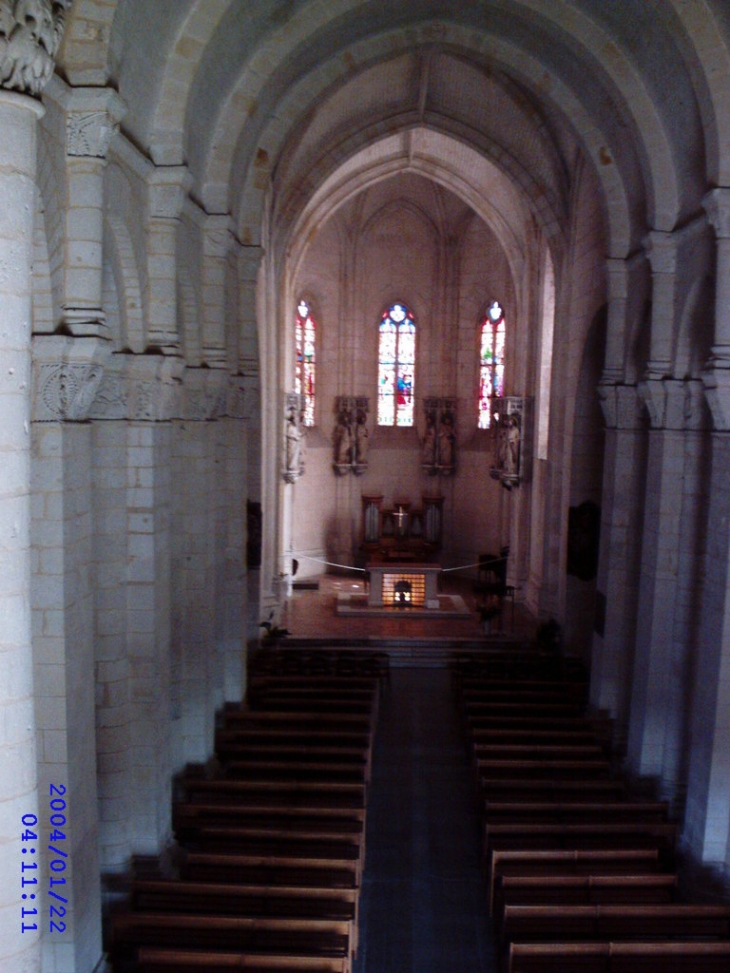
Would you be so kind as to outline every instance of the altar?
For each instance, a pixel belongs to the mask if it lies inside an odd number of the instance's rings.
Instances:
[[[383,563],[368,563],[366,570],[369,576],[368,606],[375,608],[424,608],[439,610],[438,586],[438,577],[441,572],[441,566],[433,563],[395,562]]]

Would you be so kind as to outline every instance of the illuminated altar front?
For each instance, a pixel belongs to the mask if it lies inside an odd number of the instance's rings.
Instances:
[[[428,608],[437,610],[439,606],[438,591],[438,577],[441,572],[441,565],[430,563],[421,564],[411,562],[393,563],[371,563],[367,565],[369,579],[368,606],[376,608],[386,607],[393,608]]]

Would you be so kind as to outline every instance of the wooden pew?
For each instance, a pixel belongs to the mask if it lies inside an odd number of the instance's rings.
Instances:
[[[192,835],[202,827],[276,827],[282,830],[297,830],[303,828],[319,827],[333,834],[365,834],[366,812],[364,808],[341,809],[335,807],[313,808],[281,807],[273,803],[266,805],[249,807],[243,803],[219,804],[176,803],[173,807],[173,829],[182,843],[186,834]]]
[[[123,912],[114,916],[112,922],[112,946],[115,954],[130,954],[134,947],[147,946],[244,953],[255,955],[330,957],[351,960],[352,924],[351,920],[332,920],[261,918],[226,916],[181,915],[150,912]]]
[[[673,940],[665,942],[641,942],[569,943],[535,944],[513,943],[510,947],[507,973],[726,973],[730,966],[730,942],[685,942]]]
[[[607,802],[626,800],[626,786],[623,780],[605,777],[589,778],[491,778],[480,777],[481,790],[485,798],[496,801],[579,802]]]
[[[482,715],[472,717],[469,721],[468,730],[473,740],[478,741],[482,733],[492,730],[553,731],[585,731],[594,733],[602,742],[611,740],[613,733],[613,721],[608,718],[602,717],[575,716],[571,717],[545,717],[514,714],[510,716],[491,715],[487,713]]]
[[[730,905],[680,904],[672,903],[657,905],[508,905],[503,910],[500,935],[503,945],[512,942],[586,941],[601,940],[609,941],[705,938],[730,939]]]
[[[181,875],[186,880],[200,882],[276,885],[299,887],[359,888],[361,874],[359,862],[349,859],[338,860],[296,857],[292,858],[282,857],[185,851],[182,852]]]
[[[189,850],[222,854],[257,856],[262,858],[311,859],[353,862],[357,864],[359,873],[362,867],[363,851],[363,838],[359,835],[342,835],[334,837],[325,833],[276,831],[269,829],[219,828],[201,828],[196,837],[194,844],[188,844]]]
[[[482,804],[485,820],[496,823],[503,822],[516,824],[520,822],[549,823],[601,823],[649,821],[666,821],[668,816],[668,804],[662,801],[618,802],[597,803],[589,802],[502,802],[487,800]]]
[[[544,779],[547,773],[554,775],[556,779],[573,779],[582,780],[610,777],[611,765],[609,761],[604,759],[588,760],[555,760],[548,762],[541,760],[480,759],[477,768],[479,780],[492,778],[497,779],[501,778]]]
[[[254,916],[284,916],[292,918],[357,919],[358,890],[351,888],[304,887],[222,883],[205,883],[174,880],[134,880],[131,896],[132,908],[138,911]]]
[[[353,954],[357,949],[359,890],[355,888],[299,887],[294,886],[191,882],[179,880],[135,880],[132,887],[131,906],[136,911],[183,913],[209,915],[233,915],[255,917],[334,919],[353,920]]]
[[[358,809],[364,809],[366,788],[364,783],[351,783],[305,782],[297,784],[282,782],[257,782],[219,778],[192,777],[180,779],[180,787],[188,799],[195,802],[210,804],[217,802],[230,805],[238,803],[248,807],[276,805],[280,807]]]
[[[535,744],[513,745],[487,745],[477,745],[474,749],[475,758],[478,766],[483,761],[500,760],[545,761],[543,762],[562,761],[602,760],[606,756],[603,747],[592,745],[545,745]]]
[[[522,905],[659,904],[669,903],[675,900],[677,888],[677,874],[656,872],[646,874],[594,875],[500,876],[496,881],[493,907],[495,918],[499,924],[505,906]]]
[[[485,824],[485,846],[487,858],[496,850],[561,850],[601,849],[615,845],[622,848],[636,848],[657,847],[666,861],[671,860],[676,846],[677,825],[673,822],[655,821],[604,823],[544,823]]]
[[[599,747],[604,753],[610,750],[610,740],[605,739],[590,729],[557,730],[545,729],[500,729],[493,728],[480,730],[477,734],[472,732],[470,745],[474,753],[486,747],[522,745],[551,746],[586,746]]]
[[[227,973],[232,970],[243,970],[247,973],[348,973],[350,966],[349,958],[333,958],[272,955],[268,956],[254,956],[238,953],[191,951],[145,947],[140,947],[137,951],[136,970],[140,973]]]
[[[327,762],[306,759],[305,754],[300,761],[290,755],[288,759],[279,760],[272,757],[267,760],[230,760],[223,766],[223,773],[226,779],[267,782],[296,783],[312,782],[333,783],[366,783],[366,762],[362,759],[344,762],[332,761]]]
[[[491,702],[466,702],[463,707],[464,715],[467,724],[472,723],[485,717],[496,718],[548,718],[561,719],[582,717],[584,708],[579,702],[570,702],[560,703],[515,701],[517,702]]]
[[[372,739],[374,720],[366,714],[347,712],[311,712],[296,710],[283,709],[281,710],[236,710],[225,713],[220,729],[225,730],[250,729],[269,730],[273,727],[277,729],[303,733],[327,731],[333,733],[365,733]]]
[[[547,877],[564,875],[593,876],[658,873],[663,866],[658,848],[635,849],[618,846],[614,849],[605,848],[578,850],[520,850],[510,849],[494,850],[491,856],[489,874],[489,910],[492,914],[497,882],[508,876]]]

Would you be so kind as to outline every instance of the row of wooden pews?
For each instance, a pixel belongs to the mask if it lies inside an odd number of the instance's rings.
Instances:
[[[489,877],[489,906],[505,973],[717,973],[730,969],[730,906],[680,902],[675,864],[677,829],[664,802],[633,798],[617,771],[612,753],[610,719],[586,713],[587,682],[574,672],[566,673],[558,661],[521,653],[521,674],[501,672],[497,661],[454,660],[454,686],[463,717],[483,820],[485,868]]]
[[[321,652],[313,656],[311,669],[300,659],[296,674],[289,671],[294,665],[275,658],[279,650],[271,649],[250,672],[246,706],[226,706],[216,729],[214,762],[205,767],[189,767],[174,783],[173,826],[180,851],[175,874],[134,878],[128,903],[110,918],[110,952],[115,973],[217,973],[233,969],[265,973],[349,973],[357,948],[359,899],[365,855],[366,801],[380,682],[386,669],[373,670],[371,657],[352,653],[345,666],[339,666],[335,653],[328,668]]]

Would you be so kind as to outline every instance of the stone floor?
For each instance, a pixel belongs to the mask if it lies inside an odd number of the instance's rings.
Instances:
[[[368,802],[367,845],[360,920],[360,951],[352,973],[492,973],[498,969],[493,957],[491,926],[487,916],[487,892],[480,866],[480,839],[475,794],[451,692],[449,671],[443,668],[394,668],[381,702]]]

